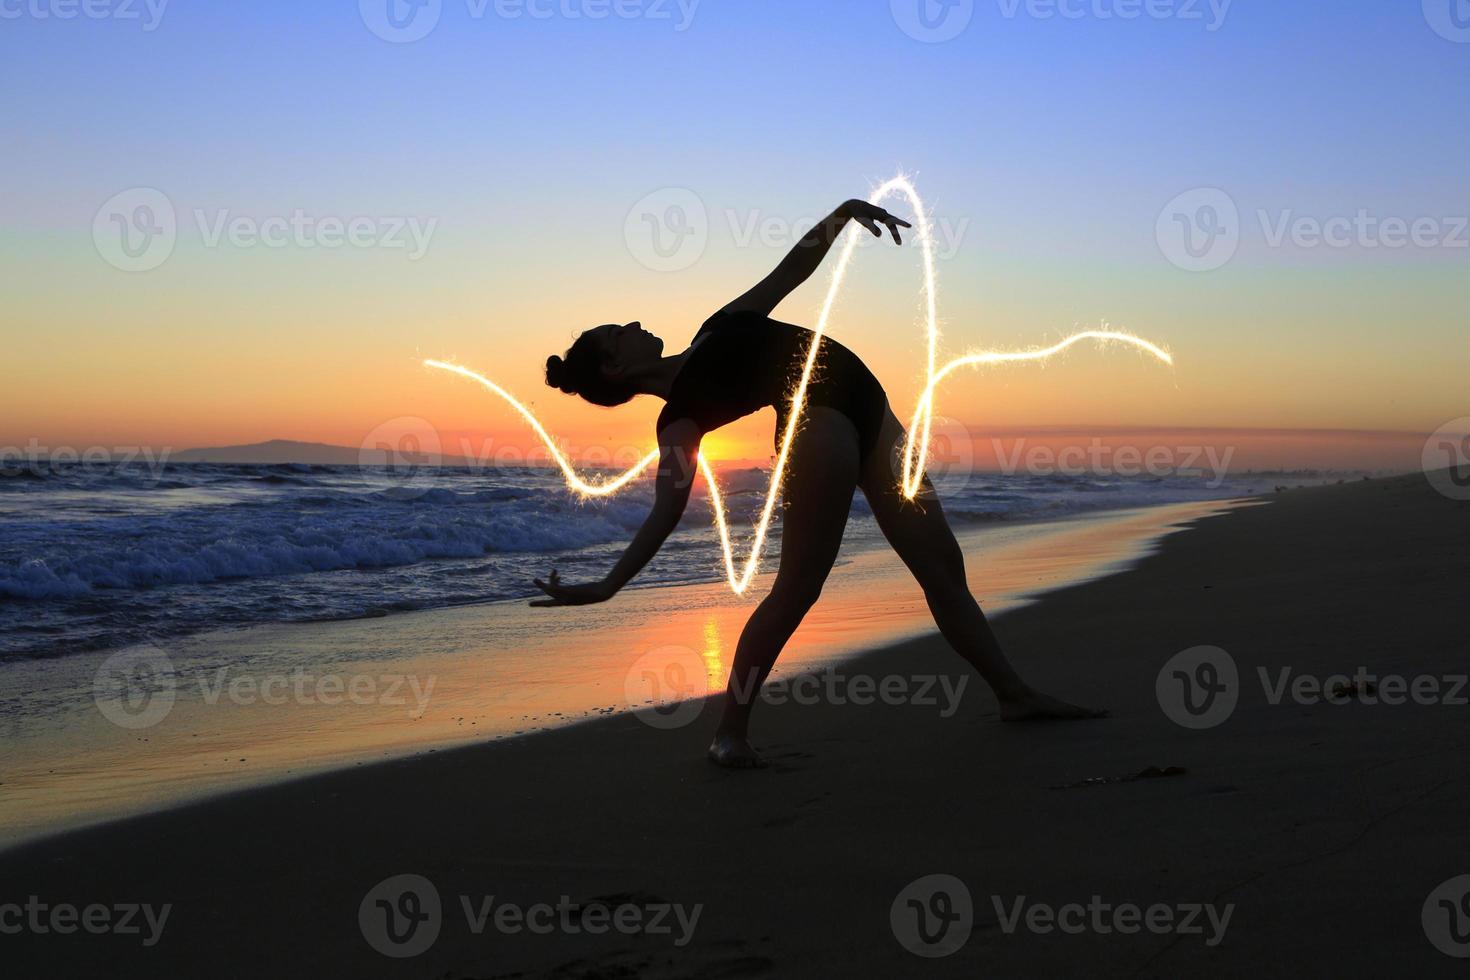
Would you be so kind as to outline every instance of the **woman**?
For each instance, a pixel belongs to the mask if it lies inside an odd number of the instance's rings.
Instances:
[[[1088,718],[1104,714],[1064,703],[1027,687],[1006,659],[967,583],[963,556],[927,479],[919,502],[904,499],[891,464],[906,438],[879,382],[854,353],[825,337],[806,397],[803,422],[792,446],[785,480],[780,563],[771,591],[752,613],[739,639],[710,760],[723,766],[746,768],[763,764],[746,736],[753,702],[782,649],[818,597],[837,555],[855,490],[861,488],[884,535],[918,581],[943,637],[992,685],[1005,721]],[[563,357],[551,356],[546,365],[547,384],[601,406],[619,406],[639,394],[655,395],[667,402],[656,423],[660,458],[653,509],[623,556],[602,582],[580,585],[535,581],[549,597],[532,605],[579,605],[606,601],[643,569],[678,523],[686,505],[697,466],[696,453],[704,434],[769,405],[778,411],[778,434],[784,433],[790,396],[806,360],[812,332],[770,319],[773,308],[814,273],[848,222],[855,221],[880,238],[886,226],[897,245],[909,224],[866,202],[851,200],[814,227],[766,279],[710,317],[685,352],[664,357],[664,342],[637,323],[603,325],[583,332]]]

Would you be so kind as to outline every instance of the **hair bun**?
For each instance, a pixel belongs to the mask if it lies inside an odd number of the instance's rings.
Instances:
[[[546,383],[550,386],[566,393],[574,393],[567,377],[566,363],[560,356],[552,355],[546,361]]]

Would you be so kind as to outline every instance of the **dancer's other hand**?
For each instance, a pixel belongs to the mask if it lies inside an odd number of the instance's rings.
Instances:
[[[532,600],[528,605],[536,607],[572,606],[594,604],[607,601],[615,592],[603,582],[574,585],[565,585],[561,583],[559,573],[553,569],[547,582],[534,578],[533,583],[551,598]]]

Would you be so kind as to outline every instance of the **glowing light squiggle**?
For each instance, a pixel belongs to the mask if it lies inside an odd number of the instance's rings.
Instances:
[[[921,489],[928,455],[936,390],[945,377],[963,367],[1045,360],[1085,340],[1128,344],[1170,365],[1173,357],[1161,347],[1129,333],[1112,330],[1081,331],[1049,347],[1012,351],[975,351],[938,366],[938,340],[937,285],[931,224],[920,196],[906,177],[899,176],[879,187],[869,199],[873,205],[896,193],[906,197],[914,213],[924,272],[925,312],[927,339],[927,385],[919,397],[909,426],[903,458],[902,493],[912,501]],[[757,572],[820,347],[849,266],[864,229],[854,224],[847,232],[813,335],[800,380],[794,392],[766,498],[741,571],[737,571],[730,531],[715,473],[702,452],[697,461],[707,486],[720,540],[728,582],[735,594],[744,594]],[[426,360],[424,365],[448,371],[476,381],[506,401],[530,425],[564,475],[569,488],[586,497],[608,496],[624,488],[659,459],[657,449],[618,475],[595,482],[583,479],[533,413],[505,389],[467,367],[436,360]]]

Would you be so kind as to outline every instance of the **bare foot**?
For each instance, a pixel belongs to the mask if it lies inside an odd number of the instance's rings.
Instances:
[[[707,756],[711,762],[724,768],[743,769],[765,768],[767,764],[754,749],[746,738],[730,734],[717,734],[708,749]]]
[[[1085,708],[1067,703],[1037,691],[1028,691],[1019,698],[1001,702],[1001,720],[1008,723],[1043,721],[1100,719],[1110,716],[1108,711]]]

